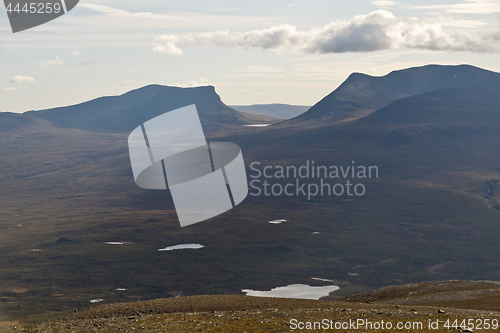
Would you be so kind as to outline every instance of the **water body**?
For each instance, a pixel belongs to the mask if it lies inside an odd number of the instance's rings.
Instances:
[[[123,242],[105,242],[105,244],[112,245],[122,245],[125,243]]]
[[[269,221],[270,224],[280,224],[288,221],[284,219],[280,219],[278,220]]]
[[[253,125],[244,125],[242,126],[249,127],[266,127],[272,125],[270,124],[255,124]]]
[[[319,281],[328,282],[334,282],[333,280],[321,278],[313,277],[311,279]]]
[[[310,299],[317,300],[322,297],[327,296],[330,292],[335,291],[341,289],[337,286],[332,285],[326,286],[312,286],[301,284],[293,284],[291,285],[274,288],[269,291],[258,291],[247,289],[243,289],[242,292],[246,293],[247,296],[264,297],[294,298],[301,299]]]
[[[158,249],[158,251],[168,251],[186,249],[199,249],[204,247],[204,246],[200,244],[196,244],[192,243],[194,244],[180,244],[172,246],[167,247],[162,249]]]

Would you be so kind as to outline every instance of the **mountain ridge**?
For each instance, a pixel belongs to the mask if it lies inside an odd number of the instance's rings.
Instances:
[[[224,104],[213,86],[207,86],[188,88],[165,86],[154,84],[138,88],[117,96],[105,96],[74,105],[42,110],[25,112],[24,114],[48,120],[58,126],[100,132],[114,132],[118,133],[129,132],[148,120],[166,112],[192,104],[196,105],[200,119],[205,130],[213,130],[226,125],[239,126],[267,121],[276,122],[268,117],[252,115],[252,116],[242,114]]]
[[[282,124],[285,125],[297,125],[310,123],[335,122],[363,117],[399,99],[429,92],[438,89],[448,87],[472,87],[500,95],[500,74],[495,72],[468,65],[447,66],[439,65],[427,65],[420,67],[414,67],[392,72],[383,76],[376,77],[360,73],[353,73],[336,89],[313,106],[305,113]]]

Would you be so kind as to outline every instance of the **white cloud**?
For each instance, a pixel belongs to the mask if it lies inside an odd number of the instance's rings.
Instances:
[[[176,86],[184,88],[192,87],[205,86],[209,85],[208,80],[208,79],[203,77],[196,81],[189,81],[186,83],[183,84],[177,83],[173,85]]]
[[[160,54],[179,55],[183,55],[184,53],[181,49],[176,46],[175,43],[178,42],[182,43],[182,41],[174,35],[163,35],[155,37],[155,42],[151,46],[151,50],[153,53]]]
[[[485,14],[500,13],[500,0],[465,0],[458,4],[440,5],[411,6],[410,8],[417,9],[423,9],[444,10],[450,13],[465,14]]]
[[[438,22],[429,23],[421,19],[409,17],[397,18],[391,12],[384,10],[377,10],[365,15],[359,15],[347,20],[336,20],[324,26],[302,31],[291,25],[282,25],[260,30],[255,30],[243,33],[224,31],[218,31],[194,34],[174,35],[161,35],[156,37],[150,49],[154,53],[161,54],[180,55],[185,54],[181,47],[197,45],[204,46],[242,47],[248,49],[270,49],[278,52],[289,51],[308,53],[372,52],[403,47],[418,49],[452,51],[467,51],[483,53],[495,53],[500,52],[500,31],[488,32],[465,31],[458,29],[448,32],[443,30],[443,26]]]
[[[124,83],[129,84],[136,84],[137,82],[133,80],[125,80]]]
[[[6,87],[1,89],[0,90],[1,91],[7,91],[5,92],[10,91],[15,91],[16,89],[16,87]]]
[[[85,3],[80,3],[78,7],[86,8],[103,14],[108,16],[112,16],[126,18],[142,18],[165,19],[174,19],[174,17],[166,15],[151,13],[153,12],[142,12],[132,13],[125,10],[114,8],[109,6],[93,4]]]
[[[38,64],[43,68],[45,68],[55,66],[64,66],[64,63],[57,54],[55,57],[56,58],[43,61],[39,61]]]
[[[17,75],[12,78],[11,78],[10,82],[13,83],[24,83],[29,82],[27,83],[33,82],[35,81],[33,77],[27,76]]]
[[[461,17],[451,16],[440,15],[435,19],[444,27],[467,28],[478,28],[483,27],[488,25],[487,21],[479,20],[465,19]]]
[[[72,55],[75,57],[81,62],[83,61],[83,57],[82,59],[83,54],[82,53],[75,50],[76,51],[73,51]]]
[[[78,59],[78,65],[85,65],[92,64],[92,62],[86,61],[83,58],[83,53],[79,52],[75,50],[72,54],[74,57]]]
[[[379,1],[371,1],[371,5],[372,4],[376,6],[383,7],[390,7],[394,6],[398,4],[398,2],[394,1],[390,1],[383,0]]]

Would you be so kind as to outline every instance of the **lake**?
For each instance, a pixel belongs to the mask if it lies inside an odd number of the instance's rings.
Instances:
[[[186,249],[199,249],[204,247],[203,245],[199,244],[189,243],[191,244],[180,244],[172,246],[167,247],[162,249],[158,249],[158,251],[168,251]]]
[[[269,291],[259,291],[247,289],[243,289],[242,292],[246,293],[247,296],[264,297],[294,298],[303,299],[312,299],[316,300],[322,297],[327,296],[330,292],[335,291],[341,289],[337,286],[332,285],[324,286],[312,286],[301,284],[293,284],[291,285],[274,288]]]

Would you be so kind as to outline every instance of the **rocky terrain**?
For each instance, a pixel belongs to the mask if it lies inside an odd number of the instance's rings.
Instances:
[[[230,295],[181,297],[129,303],[103,305],[84,309],[61,318],[52,319],[39,323],[12,325],[6,332],[170,332],[277,332],[304,331],[325,332],[329,331],[358,332],[498,332],[491,325],[500,321],[500,283],[489,281],[441,281],[388,287],[335,301],[265,298]],[[394,329],[376,329],[378,325],[388,326],[390,322]],[[335,325],[349,325],[349,328],[338,330]],[[317,326],[307,330],[307,325],[314,325],[315,321]],[[353,328],[354,322],[359,323],[359,327]],[[395,328],[397,324],[402,325],[402,329]],[[490,329],[485,328],[486,323],[490,324]],[[469,318],[473,320],[473,324],[468,323]]]

